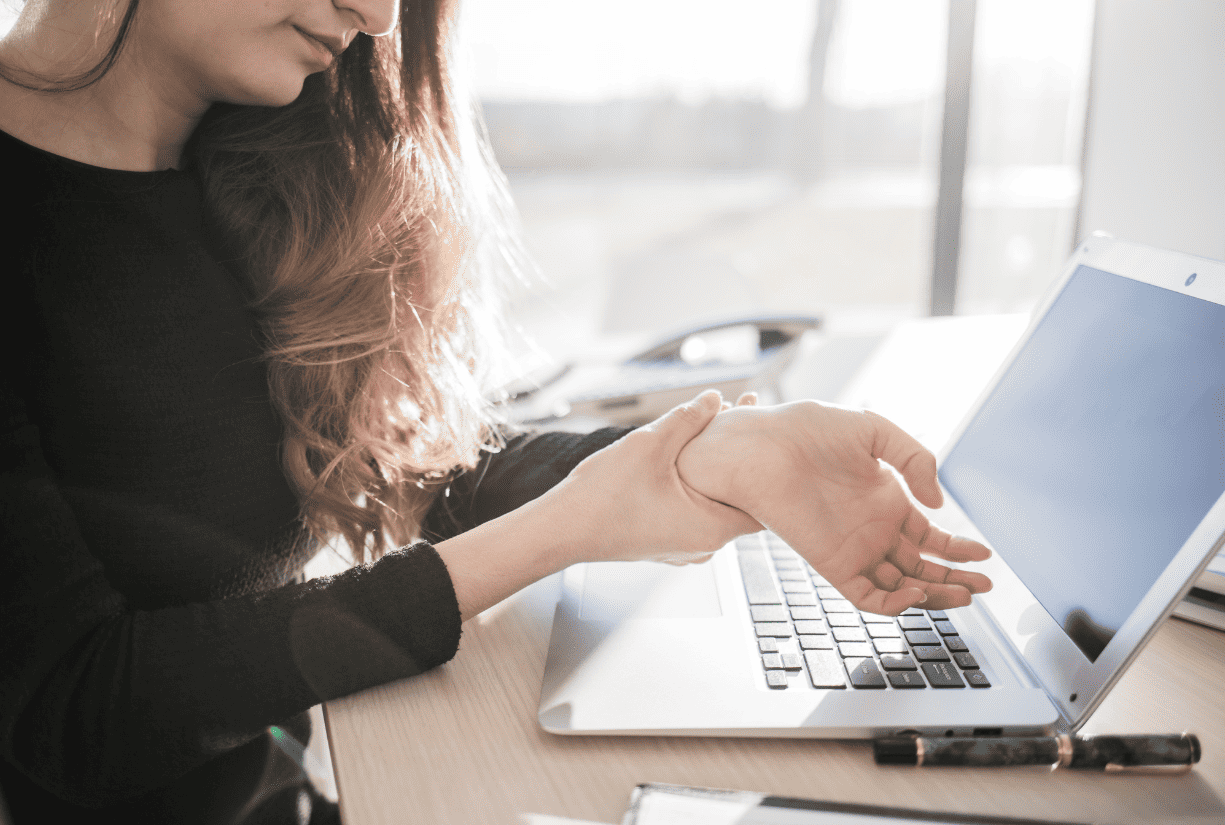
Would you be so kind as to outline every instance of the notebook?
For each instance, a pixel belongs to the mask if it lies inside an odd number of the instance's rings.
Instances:
[[[545,667],[538,716],[542,728],[558,734],[689,735],[858,738],[918,732],[937,735],[1035,734],[1078,729],[1225,543],[1225,264],[1095,236],[1078,248],[1007,357],[940,449],[939,477],[947,504],[932,518],[948,529],[985,541],[996,554],[978,567],[996,584],[967,608],[887,617],[860,614],[783,543],[769,533],[743,537],[720,550],[708,564],[676,567],[641,562],[575,565],[564,573]]]

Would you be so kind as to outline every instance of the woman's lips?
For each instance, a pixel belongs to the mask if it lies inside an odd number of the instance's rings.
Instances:
[[[313,49],[326,64],[330,65],[343,49],[343,40],[313,33],[294,26],[295,30],[311,45]]]

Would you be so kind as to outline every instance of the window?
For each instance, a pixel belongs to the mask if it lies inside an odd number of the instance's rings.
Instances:
[[[945,94],[950,5],[936,0],[777,0],[751,6],[725,0],[627,0],[614,4],[551,1],[465,0],[462,29],[496,153],[506,172],[545,285],[520,299],[516,312],[544,348],[563,361],[609,337],[643,340],[704,321],[757,312],[819,313],[833,330],[877,330],[929,311]],[[981,0],[977,7],[957,312],[1027,309],[1069,253],[1076,200],[1093,0],[1015,6],[1000,0]]]

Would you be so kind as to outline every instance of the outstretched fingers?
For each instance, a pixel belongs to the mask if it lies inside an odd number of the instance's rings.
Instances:
[[[906,575],[894,565],[888,562],[883,562],[867,576],[880,590],[893,591],[915,588],[923,590],[927,597],[921,606],[925,609],[944,609],[971,604],[973,592],[981,592],[956,580],[959,577],[951,576],[949,582],[935,582]],[[971,583],[975,588],[982,583],[976,581]],[[962,571],[950,571],[955,574]]]
[[[925,515],[916,508],[912,508],[900,529],[903,537],[921,552],[955,562],[982,561],[990,557],[991,551],[979,542],[953,535],[931,524]]]
[[[983,574],[971,571],[951,568],[940,563],[923,557],[917,547],[908,541],[902,541],[889,557],[893,564],[903,574],[918,580],[935,584],[959,585],[974,593],[986,592],[991,589],[991,580]]]
[[[866,577],[859,575],[851,578],[840,586],[840,592],[859,610],[882,615],[896,615],[921,604],[927,608],[928,596],[922,588],[917,586],[908,586],[897,589],[888,589],[879,587]]]

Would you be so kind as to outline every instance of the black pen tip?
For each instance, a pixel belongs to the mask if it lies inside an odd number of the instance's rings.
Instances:
[[[917,747],[914,738],[903,737],[876,739],[873,744],[874,757],[877,764],[888,765],[915,765],[917,761]]]

